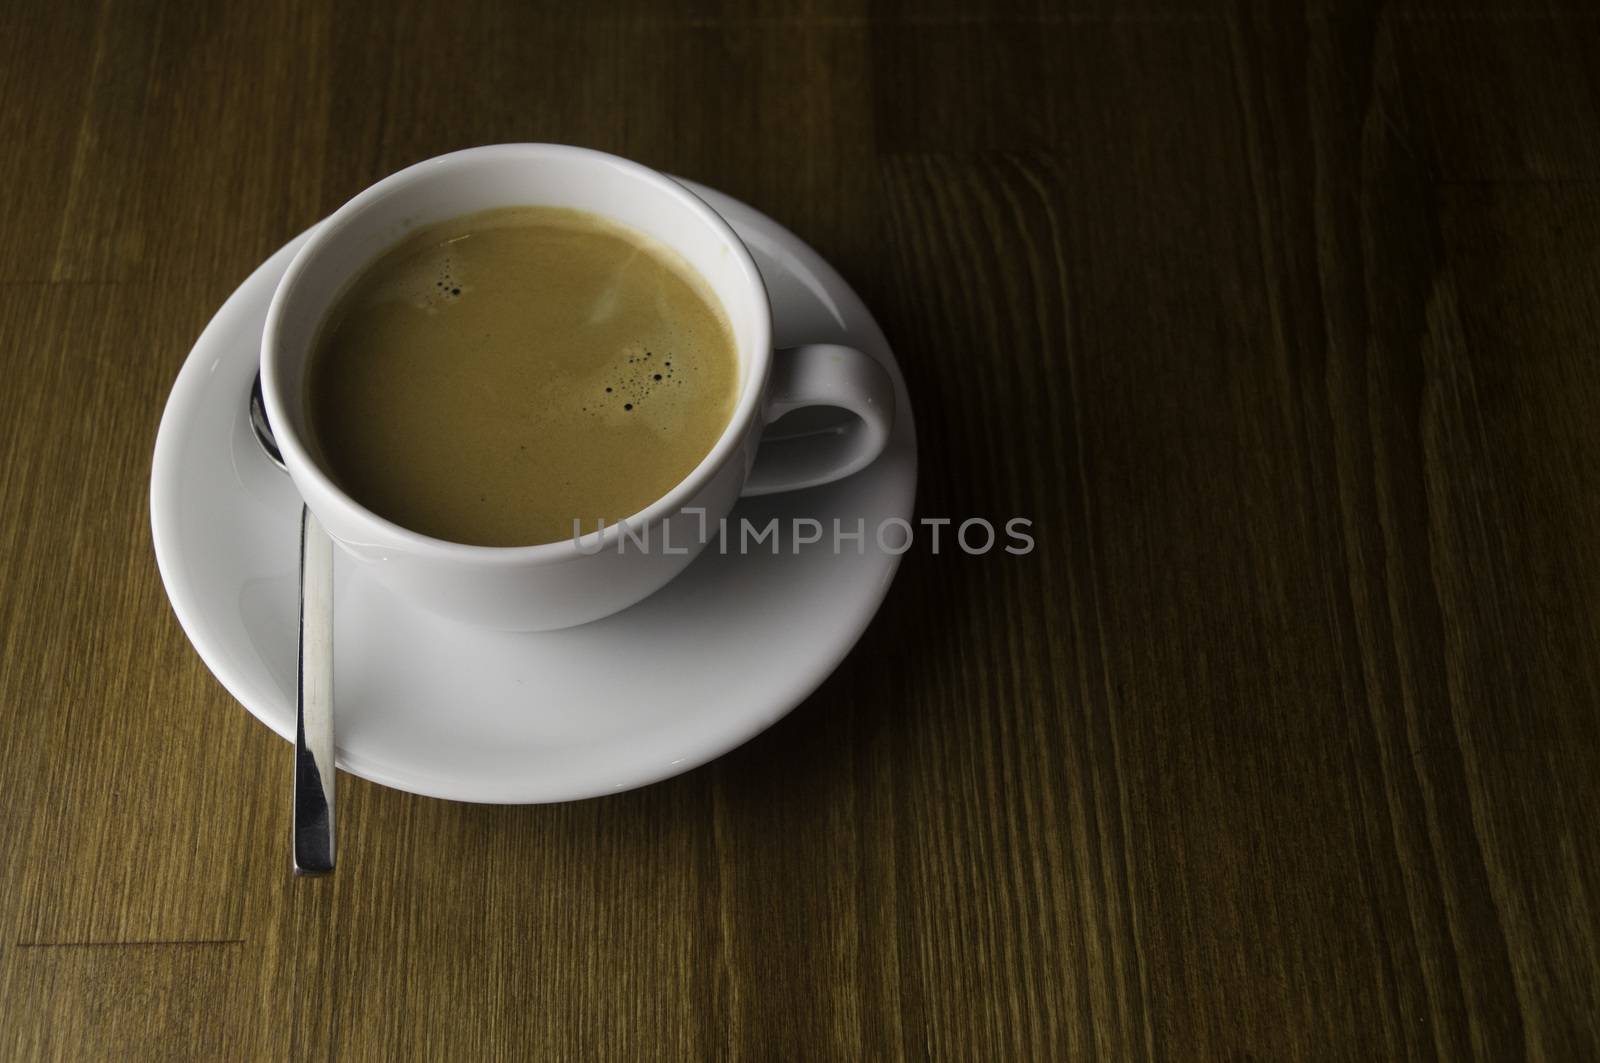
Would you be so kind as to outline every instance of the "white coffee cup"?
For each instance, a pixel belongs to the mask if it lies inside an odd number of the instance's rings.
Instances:
[[[571,626],[604,617],[646,598],[687,566],[739,497],[810,487],[849,475],[875,460],[889,438],[895,396],[889,375],[867,354],[832,344],[773,350],[769,297],[750,253],[725,221],[684,186],[644,166],[597,151],[563,145],[509,144],[469,149],[430,159],[393,174],[354,197],[320,225],[292,260],[272,299],[262,339],[262,383],[267,412],[289,474],[307,505],[343,550],[402,598],[432,611],[471,623],[506,629],[537,630]],[[339,488],[307,444],[306,364],[323,320],[351,279],[416,227],[483,210],[519,205],[559,206],[597,213],[660,241],[680,254],[716,295],[733,330],[740,372],[739,394],[731,419],[715,444],[688,476],[648,507],[597,535],[589,523],[581,540],[511,548],[454,544],[406,529],[365,508]],[[764,428],[783,415],[808,406],[835,407],[852,415],[814,431],[759,446]]]

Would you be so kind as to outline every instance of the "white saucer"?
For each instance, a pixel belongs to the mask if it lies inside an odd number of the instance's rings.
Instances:
[[[878,549],[871,531],[886,519],[911,517],[916,477],[916,444],[909,399],[888,343],[858,296],[818,254],[771,219],[724,194],[689,185],[730,222],[752,251],[772,296],[776,343],[843,342],[877,357],[895,379],[898,402],[894,435],[880,459],[862,473],[823,488],[742,501],[729,523],[746,516],[759,527],[778,516],[785,535],[781,553],[717,554],[715,543],[666,589],[621,614],[576,629],[513,635],[463,626],[411,609],[347,563],[336,570],[337,761],[341,768],[389,787],[468,802],[528,803],[580,799],[637,787],[692,769],[756,735],[798,705],[836,668],[875,614],[897,569],[898,557]],[[211,671],[250,712],[287,740],[292,737],[297,629],[298,498],[287,477],[260,455],[247,423],[246,403],[269,299],[304,233],[267,260],[235,291],[204,330],[176,381],[162,421],[153,458],[151,505],[155,550],[168,595],[187,635]],[[863,555],[850,543],[836,556],[830,539],[835,516],[851,531],[862,517],[868,530]],[[823,523],[825,541],[792,550],[789,521],[807,516]]]

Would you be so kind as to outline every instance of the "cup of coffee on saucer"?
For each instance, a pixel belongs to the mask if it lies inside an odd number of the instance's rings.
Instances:
[[[875,360],[850,347],[826,344],[774,349],[768,295],[748,249],[721,216],[679,183],[642,165],[600,152],[561,145],[513,144],[468,149],[419,163],[370,186],[331,216],[296,253],[271,300],[262,339],[261,372],[264,401],[284,463],[301,498],[344,552],[405,601],[463,622],[508,630],[545,630],[582,624],[620,611],[658,590],[690,563],[740,496],[813,487],[850,475],[876,459],[894,426],[894,384]],[[818,428],[762,443],[763,431],[780,417],[806,408]]]

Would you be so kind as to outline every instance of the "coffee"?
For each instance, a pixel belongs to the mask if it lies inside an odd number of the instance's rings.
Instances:
[[[519,546],[571,539],[575,518],[586,530],[633,515],[668,492],[699,463],[728,425],[740,385],[733,335],[715,296],[674,250],[593,213],[546,207],[512,207],[463,216],[416,231],[370,264],[338,299],[313,347],[306,386],[312,444],[338,485],[363,506],[401,526],[437,538],[474,545]]]

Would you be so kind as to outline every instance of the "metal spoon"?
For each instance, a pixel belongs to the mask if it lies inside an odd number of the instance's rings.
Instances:
[[[335,864],[334,812],[335,779],[332,686],[333,670],[333,544],[315,516],[303,505],[301,519],[300,600],[297,709],[292,822],[293,868],[298,875],[319,875],[333,871]],[[249,412],[252,430],[265,455],[281,469],[286,468],[266,414],[259,370],[250,389]]]

